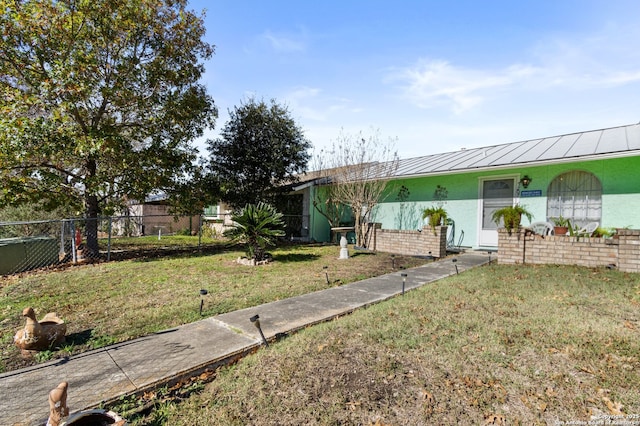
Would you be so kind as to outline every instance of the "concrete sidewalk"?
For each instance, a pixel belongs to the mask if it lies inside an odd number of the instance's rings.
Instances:
[[[45,423],[48,412],[48,393],[62,381],[69,382],[68,405],[71,412],[96,406],[104,402],[110,402],[122,396],[198,374],[208,368],[227,363],[252,351],[262,344],[261,336],[248,318],[259,313],[262,329],[267,339],[346,314],[360,308],[394,297],[402,292],[402,272],[407,274],[405,286],[406,291],[449,276],[466,270],[489,262],[489,256],[481,251],[458,254],[454,263],[450,258],[382,276],[204,319],[200,321],[75,356],[0,375],[0,421],[2,425],[40,425]]]

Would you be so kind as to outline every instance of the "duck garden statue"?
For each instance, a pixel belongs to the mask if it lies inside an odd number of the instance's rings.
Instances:
[[[28,307],[23,310],[23,316],[26,317],[26,323],[23,329],[18,330],[14,337],[14,342],[22,351],[24,355],[29,355],[31,351],[42,351],[47,350],[65,341],[66,325],[55,313],[49,313],[40,321],[37,320],[33,308]]]

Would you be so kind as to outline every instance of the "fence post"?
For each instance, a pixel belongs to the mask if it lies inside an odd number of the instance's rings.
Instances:
[[[64,218],[61,222],[60,240],[59,259],[61,261],[63,260],[65,255],[64,248],[64,233],[66,222]]]
[[[109,216],[108,231],[108,238],[107,257],[107,261],[110,261],[111,241],[112,233],[112,221],[113,217],[111,216]]]
[[[71,239],[72,263],[73,262],[74,264],[77,263],[77,253],[76,248],[77,250],[75,239],[75,222],[72,218],[70,221]]]
[[[202,232],[202,225],[203,223],[202,214],[200,214],[199,217],[198,237],[198,250],[201,251]]]

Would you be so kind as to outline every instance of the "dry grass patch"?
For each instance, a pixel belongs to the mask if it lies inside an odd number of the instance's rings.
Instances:
[[[200,393],[179,404],[166,406],[138,424],[214,425],[383,424],[387,425],[478,424],[553,424],[557,421],[587,421],[591,416],[640,415],[640,339],[640,276],[607,270],[548,266],[514,267],[493,265],[465,272],[340,319],[309,328],[218,372],[217,378]]]

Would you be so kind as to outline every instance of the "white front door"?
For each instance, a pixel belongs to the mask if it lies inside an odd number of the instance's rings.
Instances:
[[[479,246],[498,247],[498,226],[492,219],[493,212],[501,208],[514,205],[514,201],[516,185],[516,177],[502,177],[500,178],[491,178],[481,179],[479,190],[480,195],[479,202],[479,227],[480,231],[478,240]]]

